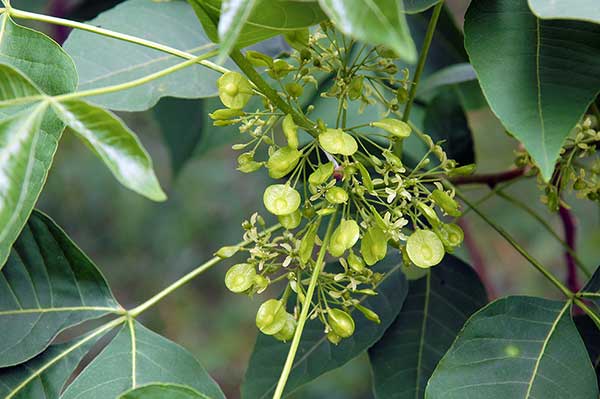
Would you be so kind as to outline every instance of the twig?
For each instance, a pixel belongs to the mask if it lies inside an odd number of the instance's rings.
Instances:
[[[561,205],[559,208],[559,214],[562,222],[565,235],[565,241],[568,247],[573,251],[575,251],[576,235],[576,225],[574,217],[571,211],[567,208]],[[580,285],[578,281],[576,265],[574,257],[572,255],[571,251],[565,251],[564,254],[567,268],[566,273],[566,282],[567,286],[571,291],[576,292],[580,290]]]
[[[450,182],[455,185],[476,184],[486,184],[492,189],[498,184],[504,182],[512,180],[518,177],[523,176],[527,169],[525,168],[516,168],[504,172],[487,174],[479,174],[467,176],[461,176],[450,179]]]

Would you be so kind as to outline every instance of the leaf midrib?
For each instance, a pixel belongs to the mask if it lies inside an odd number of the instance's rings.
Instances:
[[[548,332],[541,349],[538,357],[535,364],[531,377],[528,384],[528,388],[526,394],[525,399],[529,399],[534,382],[537,376],[539,367],[541,360],[545,353],[546,348],[554,332],[564,313],[569,307],[571,305],[571,301],[567,301],[557,316],[551,327]]]

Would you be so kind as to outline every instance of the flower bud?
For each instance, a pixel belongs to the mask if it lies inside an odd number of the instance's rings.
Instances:
[[[351,80],[348,90],[348,96],[351,100],[355,100],[361,97],[363,90],[363,83],[364,77],[362,76],[358,76],[356,77]]]
[[[218,109],[213,112],[208,114],[211,119],[216,120],[226,120],[235,117],[242,116],[245,114],[243,110],[237,109]]]
[[[375,323],[380,325],[381,321],[378,315],[374,311],[363,306],[359,304],[358,304],[354,307],[358,310],[369,320],[375,322]]]
[[[396,98],[399,104],[403,104],[407,102],[409,98],[409,94],[407,89],[401,86],[401,87],[398,88],[396,92]]]
[[[335,257],[340,257],[348,249],[352,248],[359,239],[360,232],[358,224],[353,220],[342,220],[332,234],[330,240],[328,249],[331,255]]]
[[[280,184],[276,184],[268,187],[265,191],[263,197],[263,201],[265,206],[268,211],[277,216],[290,214],[294,212],[299,208],[301,200],[300,194],[294,189],[288,185]]]
[[[282,125],[283,132],[286,138],[288,144],[288,148],[297,149],[299,144],[297,131],[299,127],[295,123],[293,119],[292,115],[288,114],[283,120]]]
[[[396,119],[386,118],[376,122],[372,122],[372,126],[378,127],[386,131],[392,135],[392,136],[400,139],[404,139],[409,137],[412,130],[410,126],[406,122]]]
[[[476,164],[467,164],[469,165],[465,165],[455,168],[451,169],[448,173],[449,177],[470,175],[474,172],[476,168]]]
[[[355,139],[350,134],[346,133],[341,129],[327,129],[326,131],[318,136],[319,142],[323,149],[331,154],[337,154],[349,156],[354,154],[358,149],[358,145]]]
[[[294,70],[294,67],[285,61],[281,59],[276,59],[273,63],[271,67],[267,71],[267,72],[271,78],[276,79],[281,79],[285,77],[290,71]]]
[[[231,71],[225,73],[217,80],[217,84],[219,96],[223,104],[228,108],[240,110],[246,105],[253,95],[252,87],[248,79],[239,73],[237,72]]]
[[[220,259],[225,259],[230,257],[234,255],[238,252],[240,248],[237,246],[224,246],[219,249],[215,254],[215,256],[222,258]]]
[[[340,309],[335,308],[328,310],[328,322],[333,332],[337,335],[342,338],[348,338],[353,335],[355,328],[355,324],[353,318],[349,314],[345,312]]]
[[[407,239],[406,250],[407,254],[412,263],[421,268],[428,268],[439,264],[443,259],[445,252],[444,247],[442,242],[434,232],[430,230],[417,230]]]
[[[254,283],[254,277],[256,276],[256,272],[254,266],[246,263],[243,263],[232,266],[227,272],[225,278],[225,284],[227,288],[231,291],[235,293],[240,293],[245,291],[252,287]]]
[[[260,306],[256,316],[256,324],[262,333],[269,335],[274,335],[283,329],[287,320],[287,313],[283,304],[281,301],[274,299],[269,299]]]

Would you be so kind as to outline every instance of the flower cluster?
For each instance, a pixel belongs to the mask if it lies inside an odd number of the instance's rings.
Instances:
[[[578,198],[583,198],[600,203],[600,158],[595,150],[600,143],[600,124],[596,117],[589,115],[584,117],[582,122],[577,124],[572,134],[566,140],[560,152],[560,156],[553,175],[549,182],[545,182],[538,174],[538,184],[544,192],[541,198],[542,202],[546,204],[551,211],[558,211],[560,204],[567,205],[562,202],[561,193],[569,188],[577,193]],[[538,173],[529,155],[524,150],[517,153],[516,165],[523,167],[531,168],[530,174]]]
[[[219,95],[226,108],[211,114],[216,125],[239,124],[240,132],[249,139],[233,148],[244,151],[238,158],[238,170],[247,173],[264,168],[275,182],[264,190],[263,202],[267,211],[276,216],[284,230],[276,234],[267,228],[262,217],[257,213],[243,223],[244,239],[251,244],[241,248],[223,248],[217,254],[226,258],[239,250],[249,253],[245,262],[230,267],[225,279],[226,286],[233,292],[251,295],[262,293],[269,285],[282,281],[287,282],[282,298],[267,300],[261,305],[255,323],[262,332],[284,341],[292,339],[300,309],[310,300],[310,318],[321,320],[329,340],[335,344],[353,334],[355,326],[352,311],[357,310],[374,323],[380,322],[378,314],[361,304],[366,296],[377,295],[377,287],[384,276],[371,268],[392,250],[401,251],[407,271],[423,270],[439,264],[446,252],[452,252],[463,241],[463,232],[457,225],[443,220],[459,217],[460,211],[453,192],[440,184],[445,174],[461,172],[455,162],[447,158],[440,144],[402,120],[385,115],[365,125],[346,127],[345,111],[349,101],[359,101],[366,107],[373,104],[373,95],[391,111],[406,98],[406,73],[400,81],[395,78],[398,71],[388,50],[364,46],[354,53],[348,49],[353,45],[327,26],[313,35],[296,35],[288,40],[297,50],[288,60],[273,59],[263,54],[249,51],[246,58],[255,66],[264,68],[294,113],[285,114],[238,72],[228,72],[218,82]],[[298,100],[307,85],[316,83],[318,72],[335,73],[336,83],[321,95],[338,99],[339,111],[331,126],[323,120],[309,123]],[[429,149],[411,168],[401,158],[402,142],[415,133]],[[253,95],[263,97],[263,108],[252,112],[242,111]],[[306,298],[308,286],[315,271],[318,278],[314,297]],[[256,159],[261,145],[267,146],[266,159]],[[324,257],[336,260],[337,266],[324,266]],[[378,86],[392,92],[392,96],[379,93]]]

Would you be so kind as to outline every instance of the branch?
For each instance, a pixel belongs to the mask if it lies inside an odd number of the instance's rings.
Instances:
[[[571,251],[565,251],[564,254],[567,268],[566,273],[566,283],[571,291],[576,292],[580,290],[580,285],[578,280],[575,260],[571,252],[575,251],[576,235],[576,225],[574,217],[571,211],[562,205],[559,208],[559,214],[562,222],[565,235],[565,241],[567,245],[571,250]]]
[[[451,183],[455,185],[478,184],[487,184],[492,190],[497,184],[518,178],[524,175],[528,168],[516,168],[504,172],[485,174],[479,174],[467,176],[460,176],[449,179]]]

